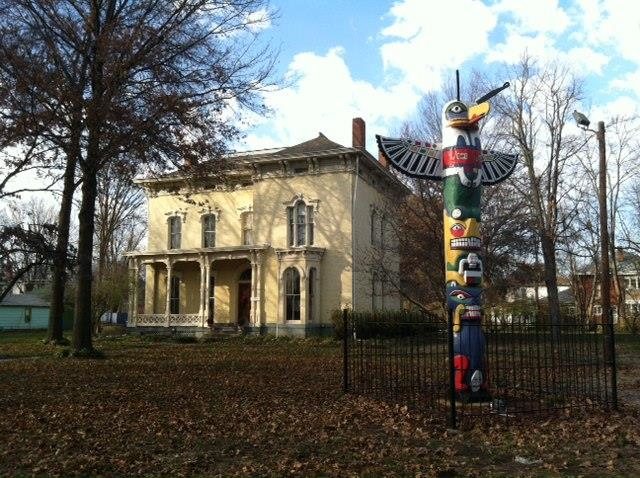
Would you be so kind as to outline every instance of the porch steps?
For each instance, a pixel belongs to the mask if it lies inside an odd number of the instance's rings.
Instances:
[[[216,336],[233,335],[243,335],[243,329],[236,324],[231,323],[229,324],[215,324],[211,327],[206,335]]]

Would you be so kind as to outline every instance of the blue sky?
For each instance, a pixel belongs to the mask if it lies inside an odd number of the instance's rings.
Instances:
[[[293,81],[292,87],[266,95],[266,102],[275,111],[269,119],[253,118],[244,140],[236,149],[255,149],[291,145],[314,137],[321,131],[334,141],[350,146],[352,117],[361,116],[367,121],[368,149],[374,153],[373,134],[396,134],[402,121],[412,116],[421,97],[429,91],[436,91],[459,67],[463,75],[475,68],[491,75],[519,59],[525,50],[541,60],[557,60],[571,68],[586,81],[585,101],[581,108],[595,120],[635,112],[640,88],[640,11],[631,0],[395,0],[272,0],[272,6],[279,11],[279,18],[263,30],[264,38],[280,48],[279,73]]]

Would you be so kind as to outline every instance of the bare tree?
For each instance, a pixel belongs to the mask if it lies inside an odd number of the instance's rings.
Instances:
[[[12,141],[0,141],[0,199],[19,198],[21,194],[26,193],[49,191],[60,178],[55,174],[43,174],[43,159],[50,155],[55,155],[54,151],[49,150],[36,139],[29,144],[16,144]]]
[[[139,188],[133,185],[130,178],[120,176],[108,165],[101,171],[98,182],[98,191],[96,207],[96,239],[97,277],[101,278],[113,266],[122,260],[124,252],[136,249],[141,242],[146,232],[145,199]]]
[[[502,95],[495,100],[496,109],[501,116],[498,128],[505,132],[500,138],[519,152],[525,167],[525,174],[518,186],[528,204],[541,247],[551,320],[556,324],[560,318],[560,307],[557,282],[558,267],[556,253],[558,238],[564,234],[562,226],[569,223],[575,206],[567,199],[572,186],[567,179],[567,172],[584,142],[566,132],[566,126],[581,95],[581,85],[566,68],[556,64],[538,66],[532,58],[524,56],[521,61],[512,71],[513,82],[510,94]]]
[[[8,201],[8,205],[5,210],[6,225],[23,228],[35,235],[39,234],[43,239],[51,240],[50,234],[56,230],[52,227],[56,222],[56,211],[40,197],[32,197],[24,202],[14,199]],[[50,267],[49,258],[45,261],[34,260],[30,267],[26,268],[19,280],[14,285],[21,294],[48,285],[50,278]],[[26,263],[32,262],[31,254],[25,254],[21,259]],[[13,263],[19,262],[14,256]],[[23,266],[18,266],[19,270]]]
[[[0,265],[2,269],[2,288],[0,288],[0,301],[23,279],[35,270],[41,270],[53,261],[55,250],[55,245],[56,226],[52,224],[40,224],[35,227],[31,227],[20,225],[0,225]]]
[[[73,338],[73,350],[91,352],[91,311],[92,261],[98,174],[109,163],[128,176],[140,172],[161,172],[172,166],[190,165],[191,169],[208,166],[209,171],[220,169],[220,161],[205,161],[219,158],[229,140],[237,135],[237,130],[228,119],[229,107],[235,106],[235,114],[244,109],[265,112],[259,92],[269,86],[274,58],[269,48],[256,48],[256,26],[269,19],[270,13],[264,0],[178,0],[143,0],[136,2],[121,0],[96,0],[89,2],[70,0],[43,2],[32,0],[4,0],[0,5],[3,15],[4,33],[15,45],[24,42],[34,47],[21,52],[32,61],[31,50],[47,52],[36,59],[42,63],[41,70],[53,72],[68,105],[63,109],[50,112],[55,121],[70,137],[79,132],[79,147],[70,151],[80,167],[82,198],[79,212],[78,281]],[[74,63],[57,60],[70,57]]]
[[[633,197],[632,189],[637,182],[637,172],[640,165],[640,159],[638,155],[640,124],[637,117],[615,117],[606,127],[607,167],[607,177],[608,225],[611,263],[612,267],[612,280],[616,298],[618,315],[623,324],[626,320],[625,289],[620,272],[621,262],[625,256],[616,253],[616,248],[618,244],[622,246],[634,241],[636,234],[632,235],[627,225],[628,211],[633,211],[633,205],[629,203],[629,198]],[[593,184],[592,191],[596,191],[597,161],[591,160],[594,155],[585,155],[587,161],[583,161],[583,166]],[[618,226],[620,226],[621,236],[618,239]]]

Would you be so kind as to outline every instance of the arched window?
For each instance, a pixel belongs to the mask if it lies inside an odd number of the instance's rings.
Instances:
[[[298,270],[295,268],[291,267],[284,270],[285,310],[285,317],[287,321],[292,320],[299,321],[301,317],[300,314],[300,276]]]
[[[317,298],[317,269],[312,267],[309,271],[308,282],[308,318],[311,322],[314,318],[314,311]]]
[[[168,219],[168,227],[169,249],[179,249],[181,246],[181,225],[182,223],[180,217],[176,216],[173,216]]]
[[[215,247],[216,233],[216,216],[213,214],[207,214],[202,217],[202,247],[208,248],[209,247]]]
[[[312,206],[307,206],[304,201],[299,200],[291,207],[287,208],[288,224],[288,246],[294,246],[313,245],[314,241],[314,215]]]

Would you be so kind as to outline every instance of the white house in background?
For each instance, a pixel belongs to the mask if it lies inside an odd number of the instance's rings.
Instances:
[[[546,285],[542,284],[531,284],[510,288],[506,294],[505,298],[508,303],[512,303],[518,301],[536,301],[536,292],[539,299],[548,299],[548,291]],[[570,286],[571,285],[559,282],[558,289],[559,300],[561,304],[574,304],[574,297]]]

